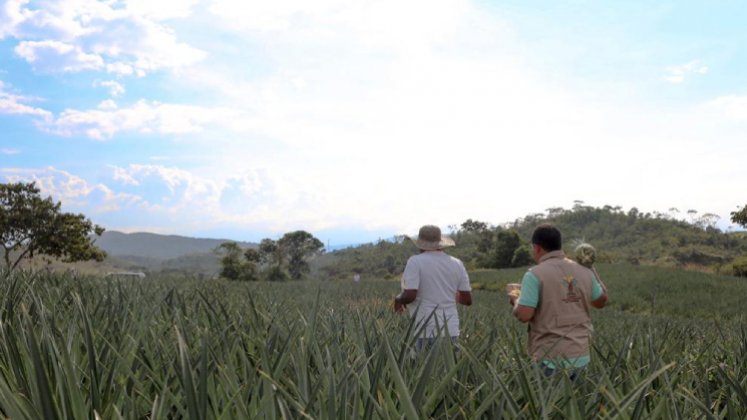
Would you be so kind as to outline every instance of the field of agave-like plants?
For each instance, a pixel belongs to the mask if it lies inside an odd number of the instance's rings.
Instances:
[[[664,272],[610,269],[605,280],[612,291],[612,307],[594,313],[593,361],[579,382],[573,383],[562,373],[545,379],[525,356],[525,327],[514,320],[500,291],[476,290],[474,306],[461,310],[463,336],[458,350],[447,340],[424,352],[414,353],[410,319],[391,313],[391,299],[400,285],[392,281],[247,283],[171,278],[123,280],[45,273],[0,274],[0,415],[13,419],[276,418],[366,419],[417,418],[725,418],[747,418],[747,329],[743,309],[735,308],[725,316],[690,317],[675,292],[690,288]],[[745,302],[747,284],[732,284],[733,279],[708,277],[708,292],[695,288],[692,309],[718,311],[725,302]],[[620,304],[644,299],[628,294],[655,281],[661,292],[639,308]],[[483,273],[480,282],[501,282],[500,276],[491,280]],[[649,306],[664,309],[645,313]]]

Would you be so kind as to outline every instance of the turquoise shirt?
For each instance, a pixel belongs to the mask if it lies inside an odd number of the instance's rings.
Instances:
[[[538,278],[531,271],[527,271],[522,280],[521,291],[518,304],[532,308],[536,308],[539,303],[540,293],[540,283]],[[585,367],[590,361],[590,354],[578,357],[559,361],[562,367]],[[599,299],[602,296],[603,290],[595,275],[592,272],[592,301]],[[554,369],[557,361],[552,361],[546,360],[542,362],[549,367]]]

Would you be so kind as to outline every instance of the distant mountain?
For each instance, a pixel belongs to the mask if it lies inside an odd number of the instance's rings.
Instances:
[[[216,239],[196,238],[174,235],[163,235],[151,233],[124,233],[116,231],[105,231],[101,236],[96,238],[96,245],[112,257],[136,257],[151,260],[163,260],[174,259],[195,254],[205,254],[212,253],[215,248],[228,240],[224,239]],[[257,244],[246,242],[238,242],[242,248],[257,247]]]

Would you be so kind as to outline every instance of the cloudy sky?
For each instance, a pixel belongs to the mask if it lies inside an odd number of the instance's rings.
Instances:
[[[0,0],[0,181],[33,180],[68,211],[82,212],[109,230],[156,232],[254,241],[302,228],[333,245],[368,241],[414,231],[423,223],[458,224],[470,217],[497,224],[553,207],[572,207],[574,199],[594,206],[613,205],[665,212],[671,207],[721,215],[720,227],[729,228],[729,212],[747,203],[747,8],[741,0],[703,2],[359,0],[57,0]]]

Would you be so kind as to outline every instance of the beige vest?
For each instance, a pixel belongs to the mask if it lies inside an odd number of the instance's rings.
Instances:
[[[589,344],[592,328],[589,312],[592,293],[592,271],[565,257],[564,252],[559,250],[550,252],[542,256],[538,265],[529,269],[540,281],[540,299],[534,315],[530,322],[529,339],[529,354],[536,361],[554,359],[573,358],[589,354]]]

